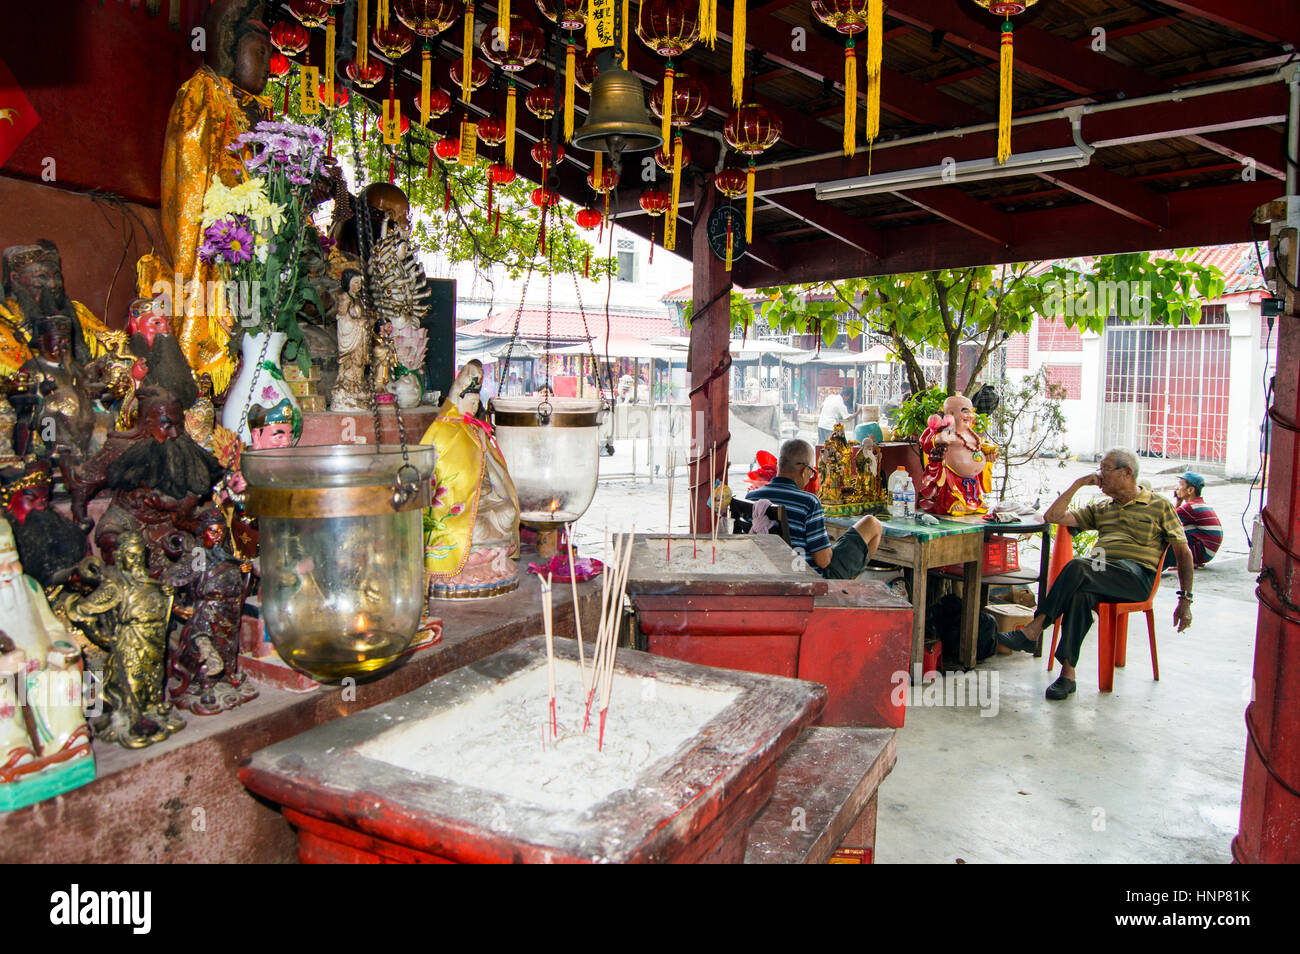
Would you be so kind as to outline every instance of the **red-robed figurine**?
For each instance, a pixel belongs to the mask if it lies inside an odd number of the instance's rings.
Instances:
[[[988,512],[982,495],[991,489],[991,472],[997,446],[985,441],[973,428],[975,412],[972,402],[962,394],[947,398],[943,406],[944,416],[932,415],[919,441],[926,458],[926,465],[920,488],[918,508],[932,513],[957,516]]]

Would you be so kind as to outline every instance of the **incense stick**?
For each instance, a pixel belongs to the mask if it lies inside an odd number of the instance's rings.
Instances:
[[[599,673],[599,663],[602,644],[602,636],[605,626],[610,578],[613,566],[611,561],[609,531],[605,528],[603,554],[606,561],[602,574],[601,595],[601,613],[596,636],[596,645],[593,653],[592,676],[589,686],[584,680],[584,691],[586,699],[583,733],[587,730],[592,702],[596,689],[596,679]]]
[[[676,459],[674,450],[669,449],[668,454],[668,460],[667,497],[668,495],[667,514],[668,518],[666,542],[666,562],[671,562],[672,512],[672,505]]]
[[[692,460],[688,460],[688,481],[690,485],[690,499],[689,524],[693,547],[693,559],[697,558],[697,502],[698,456]]]
[[[712,563],[716,564],[716,545],[717,505],[715,487],[715,464],[716,440],[710,450],[709,511],[711,527],[710,533],[712,548]]]
[[[620,626],[621,613],[631,561],[631,553],[634,542],[635,526],[627,536],[624,557],[619,577],[619,584],[611,614],[610,633],[608,639],[608,657],[606,663],[606,674],[602,694],[600,716],[600,725],[598,741],[598,751],[603,750],[603,738],[607,714],[612,688],[613,673],[617,647],[617,637]]]
[[[571,588],[571,597],[573,606],[575,633],[577,638],[580,669],[584,692],[586,691],[588,679],[585,662],[585,655],[577,587],[576,570],[572,540],[573,523],[569,523],[566,529],[566,540]]]
[[[548,704],[553,739],[558,735],[555,694],[555,666],[552,621],[552,575],[548,573],[547,577],[541,584],[542,589],[543,621],[547,652],[548,680]]]

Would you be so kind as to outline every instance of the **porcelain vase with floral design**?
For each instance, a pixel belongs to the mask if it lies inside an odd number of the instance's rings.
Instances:
[[[228,389],[222,413],[222,425],[236,433],[244,444],[252,443],[247,416],[258,405],[270,411],[287,399],[301,421],[301,408],[284,378],[280,363],[281,352],[286,341],[286,334],[279,332],[249,332],[245,333],[241,346],[242,357],[239,373]]]

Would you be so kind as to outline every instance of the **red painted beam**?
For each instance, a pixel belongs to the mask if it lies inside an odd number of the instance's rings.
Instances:
[[[729,274],[709,247],[705,228],[695,231],[692,248],[693,274],[693,311],[691,324],[688,367],[690,390],[692,448],[690,458],[695,477],[688,477],[689,498],[695,502],[696,525],[708,532],[712,510],[707,506],[711,492],[707,469],[710,451],[716,447],[720,454],[729,454],[729,374],[719,368],[720,363],[729,360],[730,318],[729,292],[740,263]],[[694,198],[701,218],[708,219],[720,197],[716,189],[699,183]]]
[[[1238,0],[1162,0],[1164,5],[1178,9],[1185,13],[1238,31],[1260,39],[1276,42],[1288,42],[1300,47],[1300,9],[1293,0],[1252,0],[1245,2]]]
[[[1014,217],[970,196],[956,187],[949,186],[913,190],[894,193],[900,197],[950,223],[966,230],[981,238],[1005,247],[1013,245],[1015,234]]]
[[[865,220],[842,212],[830,203],[817,200],[812,194],[803,191],[785,193],[764,197],[768,203],[784,211],[790,215],[815,227],[838,241],[875,257],[882,257],[885,253],[886,247],[884,237]]]
[[[1162,230],[1168,226],[1168,206],[1165,198],[1136,182],[1113,173],[1096,164],[1084,168],[1041,173],[1042,178],[1130,220],[1153,229]]]
[[[1186,137],[1191,141],[1213,151],[1229,157],[1241,163],[1244,172],[1248,167],[1245,159],[1253,162],[1256,175],[1266,175],[1278,179],[1285,179],[1285,157],[1283,149],[1283,136],[1265,129],[1240,129]]]

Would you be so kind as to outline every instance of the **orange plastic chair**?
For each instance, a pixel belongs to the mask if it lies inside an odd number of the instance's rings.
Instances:
[[[1152,589],[1146,600],[1132,603],[1119,603],[1099,602],[1095,608],[1098,618],[1098,646],[1099,658],[1098,690],[1104,692],[1113,691],[1114,669],[1126,666],[1127,633],[1128,615],[1142,611],[1146,617],[1154,681],[1159,681],[1158,660],[1156,642],[1153,603],[1159,589],[1161,573],[1157,572]],[[1053,656],[1058,640],[1059,622],[1054,628],[1052,647]],[[1158,566],[1163,566],[1165,556],[1163,553]],[[1052,661],[1049,657],[1049,671]]]

